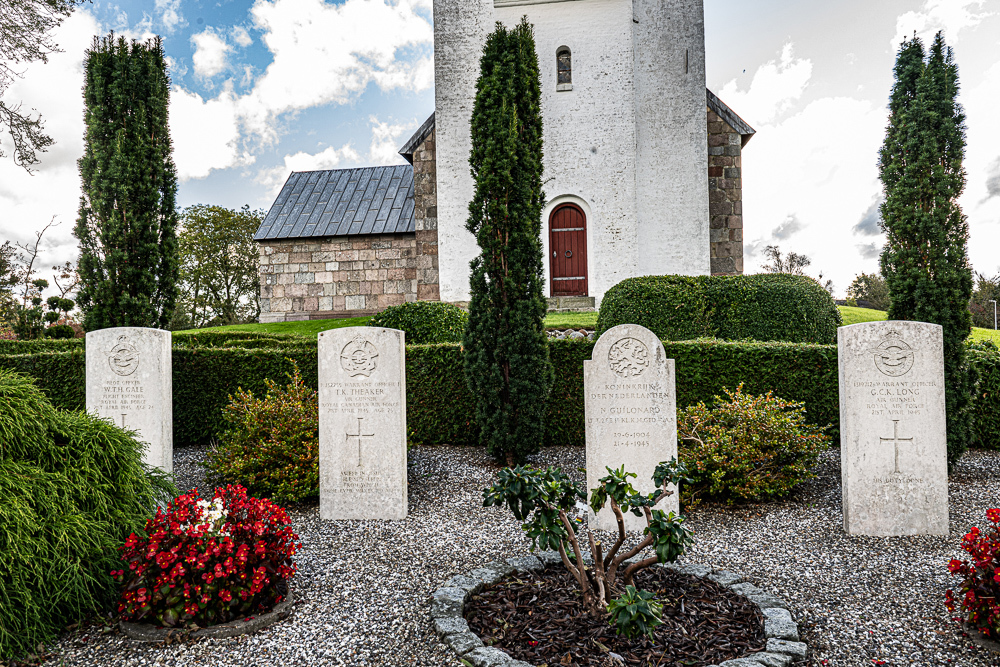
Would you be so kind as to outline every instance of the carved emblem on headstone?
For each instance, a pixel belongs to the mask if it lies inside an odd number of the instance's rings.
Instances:
[[[357,336],[344,347],[341,353],[341,366],[352,378],[361,375],[369,377],[376,368],[379,354],[377,348],[369,341],[361,336]]]
[[[899,332],[890,330],[873,352],[875,366],[883,374],[892,377],[898,377],[904,375],[912,368],[914,361],[914,353],[912,349],[902,338]]]
[[[612,345],[609,351],[609,362],[611,370],[618,376],[623,378],[636,377],[642,374],[648,367],[650,362],[647,348],[642,342],[634,338],[623,338]]]
[[[108,358],[110,366],[113,372],[120,376],[129,376],[137,369],[139,361],[139,354],[126,335],[121,335],[111,349]]]

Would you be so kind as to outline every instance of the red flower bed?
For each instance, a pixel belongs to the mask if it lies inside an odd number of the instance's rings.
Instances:
[[[291,558],[300,547],[285,510],[266,499],[248,498],[245,487],[232,485],[216,489],[212,501],[202,500],[196,490],[169,503],[166,514],[159,508],[156,517],[148,521],[145,527],[148,539],[132,533],[121,550],[126,568],[111,573],[123,588],[118,610],[122,619],[130,621],[154,621],[165,627],[197,625],[201,628],[270,610],[283,599],[287,586],[278,586],[279,582],[287,582],[297,570]]]
[[[986,637],[1000,639],[1000,509],[989,509],[986,516],[993,526],[984,532],[975,527],[963,538],[962,549],[972,556],[972,561],[951,560],[949,570],[952,574],[965,577],[957,596],[953,590],[947,590],[945,604],[952,613],[960,606],[962,615],[955,620],[962,620],[976,627]]]

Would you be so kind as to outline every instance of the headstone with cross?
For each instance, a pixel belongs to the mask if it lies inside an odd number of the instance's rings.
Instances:
[[[653,332],[639,325],[625,323],[604,332],[595,345],[591,360],[584,360],[587,489],[597,488],[599,479],[607,475],[607,468],[619,469],[624,464],[626,472],[637,474],[630,481],[636,490],[645,494],[654,490],[651,478],[657,464],[677,456],[676,405],[674,361],[667,358],[662,344]],[[590,526],[602,530],[617,530],[617,520],[609,505],[590,517]],[[648,526],[645,518],[624,513],[625,530],[640,532]],[[655,509],[678,512],[677,493],[659,502]]]
[[[407,514],[407,471],[405,379],[405,333],[397,330],[371,327],[350,327],[320,332],[318,341],[319,367],[319,406],[320,517],[325,520],[356,519],[404,519]]]
[[[86,405],[87,411],[112,421],[116,426],[136,432],[139,440],[146,445],[143,456],[144,463],[170,473],[173,468],[172,439],[172,340],[170,332],[156,329],[128,327],[103,329],[86,333]]]
[[[943,347],[942,327],[923,322],[891,321],[863,323],[839,328],[838,333],[842,486],[845,530],[851,534],[882,536],[907,535],[948,535],[949,529]]]

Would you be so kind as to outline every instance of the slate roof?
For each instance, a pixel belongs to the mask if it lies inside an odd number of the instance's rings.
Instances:
[[[415,232],[413,167],[408,165],[300,172],[292,172],[254,237],[258,241],[281,239],[411,232]]]
[[[412,157],[417,147],[428,137],[435,127],[435,120],[436,112],[432,112],[430,116],[415,132],[399,151],[399,155],[403,156],[410,164],[414,163]]]
[[[756,131],[744,121],[723,102],[710,90],[706,89],[708,107],[727,123],[742,136],[742,146],[745,146]]]

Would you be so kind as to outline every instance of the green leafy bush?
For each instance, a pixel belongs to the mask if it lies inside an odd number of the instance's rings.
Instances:
[[[597,327],[598,334],[618,325],[629,323],[643,325],[665,340],[688,340],[703,337],[713,337],[729,340],[748,340],[832,344],[836,342],[836,329],[842,322],[839,311],[829,294],[814,280],[808,277],[783,274],[760,274],[747,276],[651,276],[627,279],[609,289],[601,303]]]
[[[293,372],[288,374],[289,384],[283,389],[270,379],[266,379],[267,393],[264,398],[256,398],[252,392],[239,389],[222,414],[229,428],[221,435],[219,446],[210,452],[205,464],[213,480],[225,484],[243,484],[255,495],[268,497],[279,503],[295,503],[317,498],[319,490],[318,447],[318,407],[317,392],[305,385],[297,366],[293,361]]]
[[[651,330],[660,338],[668,340],[686,340],[712,336],[712,309],[706,297],[703,280],[696,277],[665,275],[627,279],[613,286],[605,295],[600,306],[596,328],[598,336],[609,329],[621,324],[639,324]]]
[[[368,326],[396,329],[406,332],[406,344],[427,344],[453,342],[460,342],[468,322],[469,313],[454,305],[444,302],[416,301],[389,307],[373,316],[368,322]]]
[[[757,396],[744,393],[741,383],[735,392],[725,389],[728,399],[717,397],[711,409],[701,402],[678,412],[678,435],[680,442],[680,457],[693,481],[682,489],[682,498],[690,502],[700,494],[729,501],[759,501],[787,496],[796,485],[815,476],[812,469],[830,440],[823,428],[806,423],[804,405],[775,397],[771,392]]]
[[[51,339],[71,339],[75,337],[76,333],[72,326],[63,324],[64,325],[55,325],[45,329],[45,337]]]
[[[599,486],[591,491],[589,506],[596,514],[608,505],[618,521],[618,535],[605,554],[602,543],[590,538],[590,554],[594,567],[586,567],[581,545],[572,520],[579,501],[588,499],[585,490],[556,468],[538,469],[520,466],[501,470],[496,483],[483,491],[484,507],[506,505],[518,521],[525,521],[521,528],[532,543],[532,548],[550,549],[558,551],[565,566],[580,586],[583,606],[589,614],[600,616],[606,612],[612,595],[620,591],[620,584],[631,586],[637,572],[659,562],[674,562],[692,542],[692,533],[683,524],[684,518],[652,508],[674,492],[667,487],[688,482],[683,466],[674,460],[657,464],[652,477],[656,490],[644,495],[637,492],[628,480],[638,475],[626,471],[624,465],[617,470],[607,469],[608,475],[598,480]],[[622,549],[627,536],[623,516],[626,511],[646,518],[647,524],[640,542],[630,548]],[[637,556],[646,548],[652,548],[656,555],[626,565],[628,560]]]
[[[974,445],[986,449],[1000,450],[1000,397],[1000,349],[990,340],[969,345],[968,357],[971,366],[978,374],[979,379],[972,404],[974,431]]]
[[[110,606],[116,593],[110,573],[117,563],[117,549],[128,534],[141,529],[153,506],[177,493],[167,477],[142,465],[142,445],[129,433],[89,414],[57,411],[29,378],[0,368],[0,499],[0,654],[0,660],[26,655],[53,637],[67,625]]]
[[[623,595],[611,601],[608,607],[611,624],[616,626],[618,635],[634,639],[642,635],[646,635],[652,640],[654,636],[655,628],[662,624],[662,603],[656,602],[654,592],[638,590],[633,586],[627,585]]]

